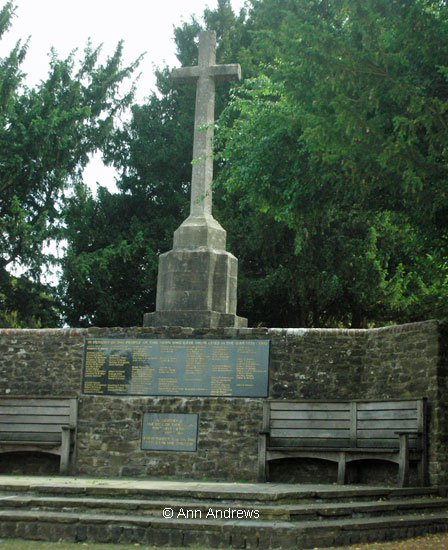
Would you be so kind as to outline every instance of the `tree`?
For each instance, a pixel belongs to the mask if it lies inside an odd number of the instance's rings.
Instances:
[[[1,283],[0,302],[0,328],[21,328],[26,327],[30,328],[55,327],[59,326],[61,317],[61,310],[58,298],[53,288],[29,279],[23,276],[19,277],[13,277],[9,276]]]
[[[104,188],[100,187],[96,199],[83,186],[79,186],[75,194],[68,201],[65,213],[67,245],[67,252],[62,260],[63,274],[60,284],[60,293],[62,297],[66,322],[73,326],[132,326],[141,323],[141,312],[150,298],[151,281],[157,273],[157,256],[153,251],[155,237],[158,233],[155,225],[144,225],[139,221],[145,216],[148,201],[126,194],[112,194]]]
[[[294,232],[299,269],[295,276],[298,302],[307,324],[332,325],[341,323],[353,326],[421,319],[446,313],[446,251],[447,102],[446,55],[448,51],[446,5],[441,2],[367,0],[362,2],[330,1],[266,0],[254,3],[248,24],[252,27],[254,51],[267,61],[263,76],[246,84],[225,112],[221,122],[220,157],[224,166],[219,177],[228,187],[246,195],[251,203],[274,219],[286,223]]]
[[[20,264],[30,279],[38,282],[43,266],[52,259],[44,250],[44,244],[53,238],[57,238],[61,213],[60,208],[65,192],[73,181],[79,179],[91,153],[104,147],[109,139],[114,126],[114,120],[131,102],[133,90],[120,94],[119,85],[130,77],[139,61],[127,67],[121,67],[122,44],[119,43],[113,55],[103,64],[99,63],[100,49],[88,44],[80,61],[76,61],[74,51],[66,60],[59,60],[54,52],[51,59],[49,77],[34,88],[24,86],[20,65],[26,54],[28,43],[23,45],[19,42],[7,57],[0,60],[0,231],[2,237],[0,244],[0,281],[8,288],[9,270],[13,264]],[[9,29],[14,11],[13,2],[7,2],[0,12],[0,37]]]

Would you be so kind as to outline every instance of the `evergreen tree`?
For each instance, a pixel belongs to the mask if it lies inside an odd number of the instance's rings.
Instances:
[[[289,274],[297,290],[297,307],[305,311],[306,324],[365,326],[369,324],[423,319],[446,314],[446,262],[447,97],[446,60],[448,51],[447,14],[445,3],[412,1],[390,2],[379,0],[326,2],[297,0],[266,0],[254,3],[251,18],[254,51],[267,61],[262,76],[246,84],[223,115],[220,137],[221,157],[226,166],[219,176],[227,187],[247,196],[250,203],[274,219],[285,222],[295,232],[297,272]]]
[[[19,42],[7,57],[0,60],[0,231],[2,237],[0,244],[0,296],[3,301],[2,323],[8,324],[7,318],[16,318],[15,324],[21,323],[13,298],[17,293],[12,290],[17,281],[8,274],[13,264],[19,264],[27,273],[19,282],[23,293],[31,288],[30,301],[34,300],[32,293],[39,294],[41,287],[39,283],[42,269],[52,259],[43,246],[51,239],[60,237],[59,229],[64,193],[80,176],[89,159],[89,154],[105,146],[113,129],[115,116],[130,104],[133,93],[120,94],[117,87],[132,74],[138,62],[128,67],[121,67],[122,43],[118,44],[114,53],[103,66],[98,61],[100,49],[87,44],[83,59],[77,62],[74,53],[64,60],[59,60],[53,53],[48,78],[32,89],[23,84],[24,76],[20,68],[28,46]],[[14,10],[13,2],[7,2],[0,12],[0,39],[10,26]],[[30,286],[27,280],[37,283]]]

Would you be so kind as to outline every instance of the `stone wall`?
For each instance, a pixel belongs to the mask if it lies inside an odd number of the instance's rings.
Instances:
[[[45,329],[41,330],[29,329],[18,330],[14,329],[0,329],[0,395],[70,396],[79,395],[81,386],[82,366],[84,342],[88,332],[84,329]]]
[[[439,327],[438,342],[437,387],[433,395],[432,400],[434,404],[430,427],[432,433],[436,434],[432,447],[432,465],[433,479],[441,483],[448,483],[448,378],[448,325],[442,323]]]
[[[448,327],[434,320],[429,322],[367,330],[329,329],[182,329],[178,327],[112,328],[45,330],[0,330],[0,395],[70,395],[79,397],[79,403],[76,468],[79,475],[174,477],[200,479],[255,481],[257,474],[257,443],[261,420],[262,398],[191,397],[121,397],[81,395],[83,345],[86,337],[103,338],[199,338],[271,339],[269,397],[289,399],[375,399],[420,396],[428,397],[430,421],[430,474],[432,483],[447,483],[448,447],[448,411],[443,399],[448,379]],[[199,417],[197,452],[141,451],[141,426],[144,412],[198,413]],[[294,480],[293,467],[310,481],[335,481],[334,464],[316,465],[316,461],[303,461],[299,468],[286,462],[279,463],[276,474],[279,480]],[[384,465],[384,471],[390,471],[390,465]],[[3,471],[4,459],[0,464]]]
[[[447,480],[446,468],[441,468],[442,462],[446,464],[447,443],[441,444],[442,427],[437,419],[440,415],[444,400],[439,387],[442,334],[443,325],[433,322],[426,322],[379,329],[368,333],[367,352],[364,360],[363,379],[363,388],[366,398],[374,399],[378,397],[391,398],[422,396],[428,397],[428,434],[429,448],[428,455],[430,476],[432,480]]]

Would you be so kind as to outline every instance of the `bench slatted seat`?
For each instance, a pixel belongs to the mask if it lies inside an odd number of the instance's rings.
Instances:
[[[409,399],[374,401],[357,400],[353,401],[266,401],[263,405],[263,425],[259,441],[259,481],[266,481],[269,477],[269,462],[285,458],[314,458],[330,460],[338,463],[338,484],[346,484],[346,463],[363,459],[379,459],[397,463],[399,467],[399,484],[402,488],[408,484],[410,460],[418,460],[420,483],[425,486],[427,475],[426,446],[426,398],[421,398]]]
[[[2,396],[0,400],[0,453],[23,451],[34,451],[43,452],[60,456],[60,473],[67,473],[69,469],[71,451],[74,447],[77,418],[77,398],[49,398]]]

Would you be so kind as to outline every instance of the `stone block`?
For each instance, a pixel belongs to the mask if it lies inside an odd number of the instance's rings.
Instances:
[[[153,546],[158,547],[163,547],[170,546],[171,540],[170,536],[172,532],[167,528],[161,528],[158,526],[152,526],[147,529],[147,531],[145,539],[147,543]]]
[[[224,313],[209,310],[199,311],[182,311],[161,311],[145,314],[144,319],[143,326],[162,327],[162,326],[171,327],[175,326],[205,328],[234,327],[243,327],[247,326],[247,319],[234,314]]]
[[[157,288],[156,311],[208,310],[226,313],[236,314],[237,266],[237,260],[233,255],[223,250],[217,250],[204,247],[197,249],[174,249],[160,256]]]
[[[206,247],[219,250],[225,250],[226,246],[226,232],[218,222],[209,214],[205,214],[201,216],[196,216],[190,215],[174,233],[173,244],[173,249],[193,249],[199,247]]]
[[[19,525],[16,521],[4,520],[3,519],[0,523],[0,536],[3,538],[14,538],[18,536],[19,529],[18,525]]]

